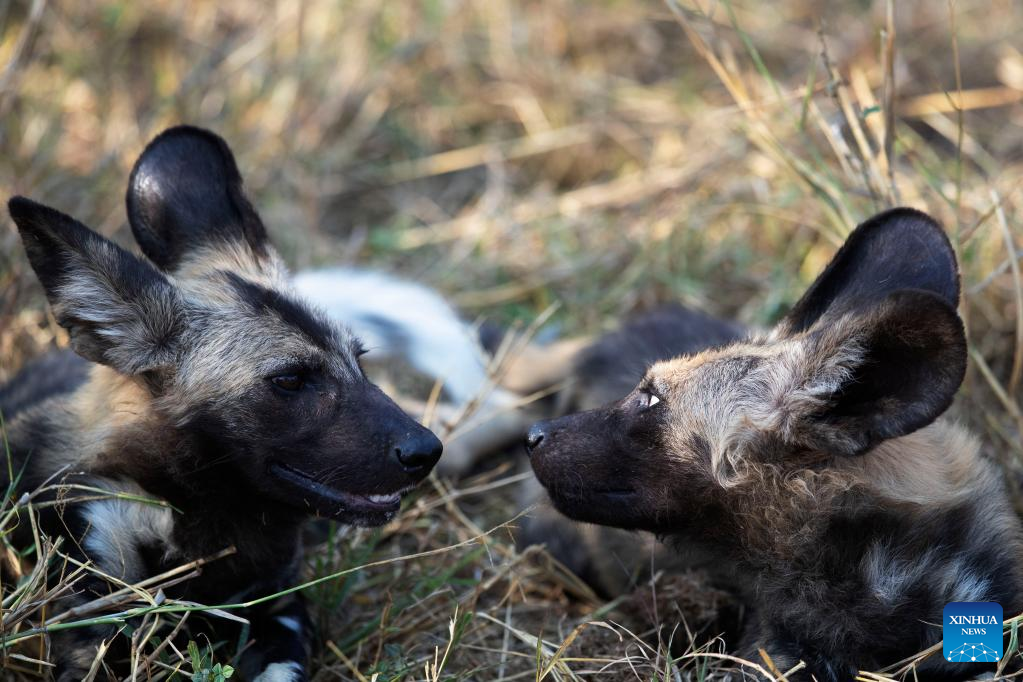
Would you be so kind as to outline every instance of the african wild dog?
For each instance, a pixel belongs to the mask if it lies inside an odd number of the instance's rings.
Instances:
[[[954,252],[941,228],[928,216],[907,208],[878,215],[858,228],[795,307],[769,334],[653,365],[629,396],[605,407],[535,424],[526,439],[533,469],[557,508],[571,518],[599,524],[653,531],[678,547],[702,549],[745,576],[757,623],[744,642],[744,653],[753,658],[763,646],[782,672],[801,659],[817,680],[852,680],[858,669],[877,669],[913,655],[940,640],[942,609],[950,601],[998,601],[1008,615],[1023,612],[1023,533],[994,464],[982,458],[972,437],[957,425],[941,419],[964,377],[968,349],[958,312],[959,280]],[[918,671],[928,679],[962,678],[979,670],[931,656]]]
[[[376,526],[395,517],[403,494],[424,478],[441,455],[441,443],[365,378],[358,359],[363,352],[357,339],[291,294],[286,269],[267,239],[265,228],[244,194],[234,158],[224,141],[208,131],[180,126],[161,133],[143,152],[132,173],[126,202],[131,229],[148,260],[134,256],[64,214],[20,197],[9,202],[30,262],[78,358],[63,354],[26,367],[0,395],[16,466],[27,465],[21,488],[28,491],[51,479],[160,499],[170,506],[153,506],[118,497],[56,507],[46,520],[50,531],[68,536],[65,549],[129,584],[233,545],[237,553],[204,566],[201,575],[180,585],[173,596],[210,604],[245,601],[298,583],[301,523],[310,513],[355,525]],[[300,598],[273,601],[246,612],[255,644],[242,665],[261,680],[304,680],[308,621]],[[96,627],[52,635],[60,680],[82,679],[110,631]],[[89,600],[111,589],[104,580],[83,581],[64,606]]]

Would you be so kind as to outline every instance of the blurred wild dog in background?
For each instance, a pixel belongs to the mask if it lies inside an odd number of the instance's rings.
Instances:
[[[533,468],[557,509],[573,519],[620,528],[650,530],[681,550],[701,553],[741,578],[755,613],[742,649],[747,658],[763,647],[782,671],[804,660],[802,679],[853,680],[858,669],[877,669],[909,657],[941,640],[942,608],[951,601],[998,601],[1008,614],[1023,611],[1023,533],[995,465],[981,457],[971,434],[941,417],[952,401],[967,368],[966,338],[958,313],[959,279],[955,255],[941,227],[923,213],[896,208],[861,224],[791,312],[769,333],[652,365],[629,395],[607,406],[533,425],[526,439]],[[930,657],[917,669],[928,678],[956,679],[978,674],[978,668]]]
[[[359,363],[362,345],[345,327],[316,311],[293,294],[286,268],[270,244],[259,216],[245,197],[234,159],[224,140],[205,130],[182,126],[165,131],[146,147],[132,173],[127,198],[129,223],[146,259],[132,255],[63,213],[17,196],[8,203],[32,266],[44,288],[58,323],[69,331],[71,349],[30,363],[0,393],[0,401],[22,491],[53,483],[71,486],[68,504],[50,507],[44,515],[47,532],[68,537],[65,549],[78,561],[90,561],[108,575],[130,584],[233,545],[235,554],[206,565],[200,575],[179,585],[177,597],[208,604],[243,601],[280,591],[299,582],[301,522],[311,514],[357,525],[380,525],[395,517],[403,495],[427,475],[441,455],[441,442],[368,381]],[[247,676],[267,680],[305,680],[308,620],[299,594],[249,609],[253,646],[242,661]],[[84,678],[110,628],[95,626],[54,633],[52,645],[60,680]],[[63,602],[69,607],[104,595],[112,584],[89,574]],[[73,504],[75,484],[109,491],[109,497]]]

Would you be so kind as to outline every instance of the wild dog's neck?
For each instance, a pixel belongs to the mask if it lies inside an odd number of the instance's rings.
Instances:
[[[143,382],[136,378],[124,376],[102,365],[92,365],[87,381],[68,398],[69,423],[63,425],[68,440],[75,444],[71,449],[76,460],[71,465],[90,472],[102,469],[122,469],[128,470],[142,466],[158,467],[163,458],[159,456],[161,451],[175,446],[168,439],[168,430],[158,428],[159,420],[152,408],[152,396]],[[148,453],[145,457],[135,455],[142,452]]]
[[[879,497],[911,504],[929,506],[955,503],[975,495],[988,483],[992,475],[989,465],[980,459],[978,442],[967,430],[948,420],[940,420],[927,427],[904,437],[885,442],[863,456],[841,460],[837,467],[864,488],[875,491]]]
[[[154,405],[154,399],[145,383],[135,378],[124,376],[97,364],[91,371],[89,380],[71,398],[70,407],[72,418],[71,437],[76,443],[77,461],[72,465],[90,473],[116,479],[128,479],[136,482],[148,491],[182,507],[208,506],[220,503],[230,505],[233,494],[247,497],[237,476],[224,476],[220,469],[226,463],[199,451],[200,447],[195,440],[181,431],[170,416],[163,414]],[[206,487],[216,487],[215,494],[207,494]]]
[[[997,482],[989,464],[979,458],[977,443],[967,431],[949,422],[940,421],[914,433],[888,441],[861,456],[830,459],[824,469],[806,468],[796,472],[774,467],[751,467],[742,482],[723,492],[723,508],[728,509],[728,519],[718,527],[733,537],[720,537],[722,547],[729,547],[734,558],[754,563],[762,569],[778,562],[785,564],[804,549],[825,542],[829,529],[873,513],[894,514],[908,523],[923,515],[964,506],[973,498],[989,496]],[[869,545],[869,537],[860,540]]]

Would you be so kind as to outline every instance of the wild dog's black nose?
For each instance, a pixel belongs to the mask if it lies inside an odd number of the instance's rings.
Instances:
[[[525,440],[525,448],[528,455],[532,454],[535,448],[539,446],[546,436],[546,430],[543,422],[537,422],[531,426]]]
[[[394,452],[402,466],[410,473],[430,470],[438,461],[442,453],[443,447],[441,441],[430,431],[424,429],[419,432],[410,435],[402,441],[395,445]]]

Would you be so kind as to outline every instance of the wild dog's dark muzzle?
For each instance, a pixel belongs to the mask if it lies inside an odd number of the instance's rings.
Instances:
[[[427,476],[440,459],[444,446],[436,435],[405,412],[376,386],[368,385],[366,394],[357,403],[360,411],[355,424],[346,428],[346,437],[351,438],[353,433],[361,433],[367,441],[375,444],[376,450],[384,458],[371,460],[377,467],[382,465],[391,472],[388,476],[398,476],[409,482],[417,483]]]
[[[303,424],[303,432],[289,434],[288,447],[275,448],[266,456],[266,470],[272,485],[267,491],[277,498],[318,515],[364,526],[375,526],[388,522],[400,509],[401,499],[427,476],[442,454],[442,443],[434,434],[411,417],[374,385],[361,381],[348,386],[330,410],[313,411]]]
[[[634,527],[633,514],[644,502],[637,496],[636,477],[628,450],[623,448],[622,423],[607,409],[574,414],[533,424],[526,435],[524,445],[537,480],[545,488],[554,507],[572,519],[626,527]]]
[[[542,444],[547,435],[547,423],[542,421],[533,424],[530,428],[525,439],[524,444],[527,455],[532,456],[533,452]]]
[[[535,465],[538,456],[554,455],[556,450],[560,458],[562,451],[573,452],[581,442],[587,442],[588,446],[597,445],[598,450],[606,449],[609,434],[605,433],[606,421],[597,410],[565,416],[555,419],[535,422],[528,431],[524,441],[525,450]]]
[[[400,464],[409,474],[423,476],[427,475],[440,458],[443,448],[441,441],[429,430],[422,428],[397,442],[393,449],[394,454]]]

